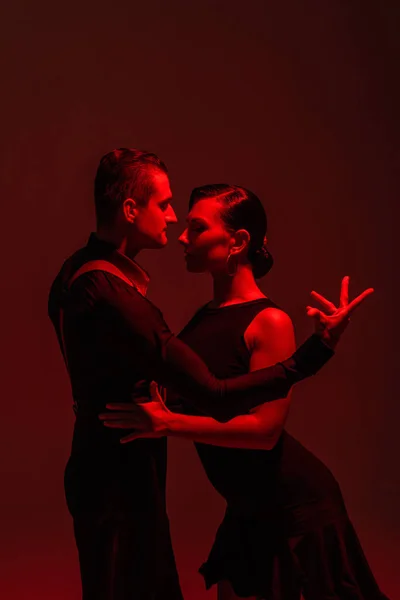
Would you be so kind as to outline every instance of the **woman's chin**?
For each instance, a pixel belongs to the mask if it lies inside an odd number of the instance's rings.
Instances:
[[[191,257],[185,256],[185,258],[186,270],[191,273],[202,273],[206,272],[207,269],[206,269],[201,265],[192,260]]]
[[[204,269],[197,268],[193,266],[186,265],[186,270],[190,273],[203,273],[207,271]]]

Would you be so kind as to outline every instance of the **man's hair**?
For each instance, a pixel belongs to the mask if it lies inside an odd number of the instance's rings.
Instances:
[[[135,149],[119,148],[108,153],[101,158],[94,182],[94,194],[97,225],[109,225],[113,223],[119,208],[127,198],[134,198],[140,205],[145,205],[154,191],[153,175],[158,170],[167,174],[167,167],[155,154]]]

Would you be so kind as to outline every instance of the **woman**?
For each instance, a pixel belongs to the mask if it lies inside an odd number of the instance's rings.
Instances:
[[[219,600],[233,600],[239,597],[280,600],[299,600],[302,593],[306,600],[374,600],[386,598],[378,588],[347,515],[339,486],[327,468],[283,429],[290,404],[290,396],[260,406],[246,414],[221,423],[209,417],[175,413],[189,413],[184,404],[166,407],[153,384],[152,393],[154,401],[124,413],[105,416],[107,426],[140,429],[123,440],[170,435],[194,440],[202,463],[212,484],[227,502],[226,513],[207,562],[200,568],[208,587],[217,582]],[[231,377],[271,365],[291,355],[295,347],[292,322],[257,286],[256,279],[266,274],[274,264],[266,243],[267,222],[264,210],[258,198],[243,188],[220,184],[195,189],[191,195],[187,227],[180,239],[184,247],[188,271],[209,272],[213,277],[214,299],[194,315],[179,337],[196,351],[218,377]],[[348,278],[344,278],[342,285],[340,307],[348,306]],[[330,314],[337,309],[333,304],[314,293]],[[319,311],[308,306],[308,315],[321,318]]]

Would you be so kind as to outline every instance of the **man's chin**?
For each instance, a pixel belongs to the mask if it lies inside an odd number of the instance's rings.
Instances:
[[[166,236],[163,236],[163,237],[152,240],[151,241],[148,246],[148,249],[160,249],[164,248],[167,244],[168,240]]]
[[[168,244],[168,240],[167,236],[164,236],[161,240],[159,244],[159,248],[163,248],[164,247]]]

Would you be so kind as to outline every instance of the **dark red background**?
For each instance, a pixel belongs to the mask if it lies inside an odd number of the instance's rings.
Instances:
[[[84,242],[93,225],[92,180],[100,155],[117,146],[133,146],[157,152],[169,165],[176,207],[181,223],[171,229],[169,249],[144,255],[142,261],[154,275],[149,296],[161,306],[170,325],[178,332],[197,307],[211,296],[208,278],[187,275],[176,239],[182,229],[190,188],[203,183],[225,181],[250,187],[263,198],[270,220],[270,245],[277,264],[261,287],[293,316],[299,341],[311,330],[304,311],[312,287],[336,300],[342,274],[351,274],[353,295],[373,284],[376,294],[354,319],[336,358],[318,377],[297,388],[288,428],[332,469],[340,481],[352,517],[377,578],[392,600],[400,597],[398,570],[399,530],[398,428],[399,416],[397,302],[398,156],[399,7],[398,2],[294,0],[267,2],[261,0],[137,2],[27,2],[16,0],[1,5],[1,109],[2,295],[2,365],[0,577],[2,598],[12,599],[71,600],[79,597],[79,575],[70,519],[63,501],[63,468],[68,455],[73,419],[67,376],[46,314],[47,290],[63,259]],[[208,551],[224,507],[206,480],[190,443],[171,442],[169,472],[169,510],[183,589],[188,600],[215,598],[215,592],[206,593],[196,570]]]

